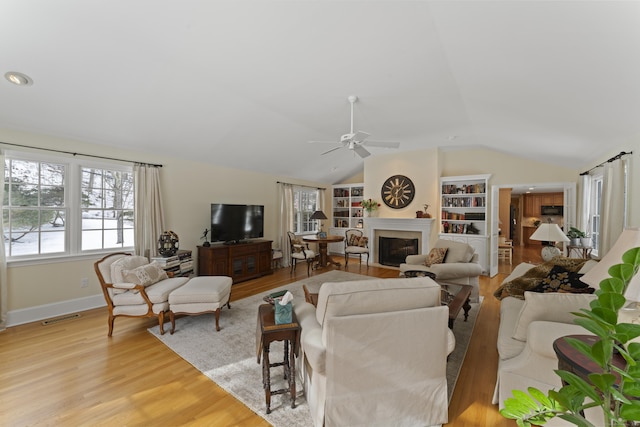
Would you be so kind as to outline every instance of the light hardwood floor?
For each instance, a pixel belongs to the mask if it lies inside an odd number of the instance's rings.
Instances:
[[[151,319],[116,319],[113,337],[107,338],[106,308],[82,312],[79,318],[44,326],[40,322],[10,328],[0,334],[0,425],[5,426],[117,426],[174,426],[178,425],[211,426],[269,426],[266,422],[162,344],[145,330],[156,323]],[[496,342],[499,306],[492,293],[511,268],[508,264],[500,264],[500,274],[493,278],[481,277],[480,293],[485,297],[449,409],[449,426],[515,426],[515,422],[503,419],[491,401],[497,369]],[[306,268],[298,268],[294,275],[287,269],[277,269],[273,275],[232,286],[232,301],[306,278]],[[362,266],[357,261],[349,263],[347,271],[378,277],[397,277],[397,270]],[[513,266],[522,261],[540,262],[538,250],[515,248]],[[224,310],[220,323],[224,329]]]

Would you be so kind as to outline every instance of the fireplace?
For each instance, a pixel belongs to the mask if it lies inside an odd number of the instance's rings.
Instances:
[[[435,220],[432,218],[390,218],[369,217],[364,218],[365,226],[368,230],[370,255],[372,260],[379,263],[379,237],[394,237],[404,239],[411,239],[418,238],[418,250],[417,254],[428,254],[430,249],[430,244],[432,225]]]
[[[397,267],[402,263],[404,263],[407,256],[418,254],[418,239],[409,239],[389,237],[379,237],[378,246],[378,254],[379,258],[378,262],[383,265],[393,266]]]

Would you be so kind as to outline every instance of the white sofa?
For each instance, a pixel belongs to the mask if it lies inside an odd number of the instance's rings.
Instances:
[[[535,387],[545,392],[554,388],[558,390],[561,386],[561,380],[553,371],[557,369],[558,360],[553,349],[553,341],[563,336],[575,334],[590,334],[587,330],[573,323],[575,317],[572,313],[584,308],[589,308],[589,303],[597,297],[592,294],[554,293],[540,293],[525,291],[523,299],[509,296],[501,300],[499,328],[497,342],[497,348],[499,355],[499,365],[493,403],[502,408],[505,399],[512,397],[512,390],[526,391],[528,387]],[[502,283],[505,284],[529,271],[535,265],[521,262]],[[585,273],[595,265],[597,261],[589,261],[580,269],[579,273]],[[571,425],[559,419],[555,419],[547,425]]]
[[[302,357],[297,359],[304,382],[304,387],[314,426],[388,426],[439,425],[447,422],[448,410],[446,372],[446,358],[455,346],[455,338],[447,326],[449,309],[440,305],[440,286],[428,277],[416,278],[380,279],[334,283],[324,283],[319,289],[317,307],[302,301],[294,302],[294,310],[302,328],[301,339]]]
[[[406,261],[399,266],[402,276],[407,271],[415,270],[435,273],[437,282],[445,284],[448,283],[470,285],[473,287],[469,302],[479,302],[479,277],[482,272],[482,268],[478,261],[478,255],[473,247],[465,243],[442,239],[439,239],[434,246],[434,248],[447,248],[447,252],[443,263],[428,266],[425,264],[428,254],[414,255],[407,256]]]

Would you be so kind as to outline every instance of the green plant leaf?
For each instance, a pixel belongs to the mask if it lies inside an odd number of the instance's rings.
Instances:
[[[513,390],[512,392],[513,396],[518,402],[526,407],[530,410],[539,410],[541,405],[537,402],[525,392],[518,390]]]
[[[593,387],[581,378],[574,374],[570,372],[561,370],[555,370],[556,374],[563,380],[568,384],[574,387],[588,397],[595,401],[599,400],[600,398],[599,394],[593,389]]]
[[[617,335],[627,337],[626,341],[621,341],[619,337],[618,340],[624,343],[640,336],[640,324],[622,323],[618,323],[615,327],[615,331]]]
[[[604,292],[612,292],[622,294],[625,288],[625,284],[620,277],[611,277],[602,280],[599,285],[601,288],[594,293],[598,295]]]
[[[640,248],[637,247],[635,248],[630,249],[624,253],[622,257],[622,261],[627,264],[630,264],[636,266],[636,267],[640,265]]]
[[[625,403],[621,405],[620,415],[626,420],[640,421],[640,401],[634,400],[629,403]]]
[[[603,309],[608,309],[616,313],[619,309],[623,307],[626,302],[626,300],[624,296],[618,293],[611,292],[602,293],[598,298],[598,299]]]
[[[558,416],[558,417],[567,421],[579,427],[594,427],[594,425],[581,416],[572,414],[562,414]]]
[[[634,342],[632,342],[627,346],[627,350],[631,356],[634,360],[639,361],[640,359],[640,343]]]
[[[604,328],[597,322],[591,319],[582,318],[574,319],[574,323],[578,325],[583,327],[594,334],[601,338],[604,338],[608,336],[608,331]]]
[[[602,391],[606,391],[608,388],[612,387],[615,383],[616,379],[615,375],[611,374],[599,374],[594,373],[587,375],[592,384]]]
[[[545,408],[554,409],[557,405],[548,398],[543,392],[538,389],[533,387],[529,387],[528,390],[529,394],[538,401],[541,405],[545,407]]]
[[[614,327],[617,323],[618,319],[617,318],[617,311],[611,309],[606,307],[596,307],[598,308],[593,308],[591,314],[595,316],[597,320],[607,325],[607,327]]]

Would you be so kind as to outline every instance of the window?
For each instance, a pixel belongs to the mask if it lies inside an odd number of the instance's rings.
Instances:
[[[589,225],[586,231],[591,233],[593,249],[592,254],[597,257],[600,244],[600,237],[601,223],[600,219],[602,202],[602,196],[603,176],[599,175],[592,178],[591,189],[591,205],[589,208],[590,215],[589,216]]]
[[[4,196],[2,207],[5,248],[8,259],[43,258],[55,256],[74,255],[106,249],[132,248],[134,243],[133,175],[131,166],[95,164],[77,159],[56,158],[14,152],[10,152],[5,155]]]
[[[65,190],[67,170],[66,165],[52,162],[33,161],[13,159],[6,159],[5,166],[3,212],[5,248],[7,257],[26,255],[61,253],[65,251],[65,229],[68,212],[65,200]]]
[[[294,233],[298,234],[313,233],[317,232],[317,220],[310,220],[310,218],[316,209],[318,198],[318,190],[304,187],[294,187]]]
[[[134,241],[133,190],[133,173],[127,172],[82,167],[81,192],[82,216],[82,250],[114,248],[133,246]]]

